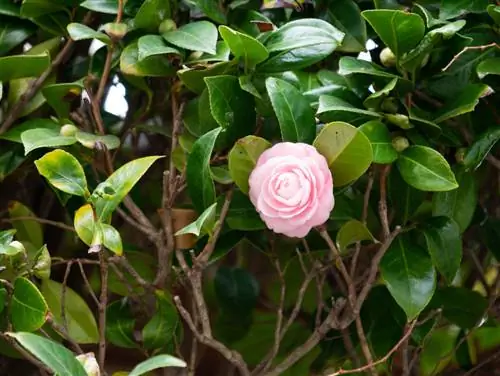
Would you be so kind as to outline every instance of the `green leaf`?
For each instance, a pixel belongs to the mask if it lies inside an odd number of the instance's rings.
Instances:
[[[417,14],[395,10],[377,9],[379,10],[369,10],[362,12],[362,16],[365,18],[387,47],[389,47],[396,57],[400,57],[405,53],[416,47],[423,37],[425,32],[425,25],[423,19]]]
[[[439,15],[441,19],[446,19],[455,18],[466,14],[471,12],[476,13],[481,13],[485,11],[488,6],[489,1],[487,0],[441,0],[441,4],[439,8],[440,12]]]
[[[238,77],[240,85],[241,88],[245,91],[251,94],[255,97],[261,99],[262,99],[262,97],[257,89],[253,83],[251,77],[249,76],[243,75],[245,76],[240,76]]]
[[[191,223],[175,233],[175,237],[176,236],[187,234],[192,234],[198,237],[202,236],[206,234],[210,234],[215,224],[215,218],[217,203],[214,203],[209,207],[197,218],[195,222]]]
[[[99,13],[112,14],[118,14],[118,0],[87,0],[80,4],[80,6],[85,8]]]
[[[20,16],[20,8],[19,4],[14,3],[9,0],[0,0],[0,14],[3,15],[15,17],[19,18]]]
[[[491,18],[493,18],[493,19],[497,25],[500,24],[500,6],[491,4],[487,6],[487,11]]]
[[[186,24],[175,30],[162,34],[163,38],[170,43],[178,47],[193,51],[200,51],[212,54],[216,54],[216,46],[218,34],[217,29],[213,23],[206,21],[199,21]]]
[[[188,366],[183,360],[176,358],[170,355],[160,354],[146,360],[137,365],[131,372],[128,376],[140,376],[145,374],[151,371],[159,368],[174,367],[184,368]]]
[[[85,344],[89,344],[98,343],[99,338],[97,326],[94,316],[87,304],[74,290],[66,286],[65,291],[64,307],[68,333],[70,337],[78,343]],[[47,303],[54,320],[60,325],[63,325],[62,314],[62,306],[63,284],[49,279],[42,280],[41,291]]]
[[[14,288],[12,298],[10,305],[10,319],[13,326],[14,330],[19,331],[33,332],[42,327],[46,320],[46,316],[48,312],[48,308],[47,303],[37,287],[29,280],[19,276],[14,282]]]
[[[66,193],[79,196],[88,196],[89,192],[87,188],[87,183],[83,168],[76,158],[62,150],[58,149],[44,155],[43,157],[35,161],[35,164],[39,173],[47,179],[52,186]]]
[[[38,251],[34,258],[32,266],[33,274],[37,277],[43,280],[50,278],[51,268],[51,257],[46,245],[43,245]]]
[[[313,141],[316,134],[316,123],[313,111],[307,99],[301,94],[299,90],[289,83],[280,79],[270,77],[266,79],[266,88],[280,125],[281,133],[283,141],[310,143]]]
[[[22,143],[21,137],[22,133],[28,130],[37,129],[48,129],[58,131],[61,129],[60,125],[53,120],[49,119],[43,119],[34,119],[28,120],[20,124],[15,126],[5,133],[0,135],[0,139],[2,139],[18,143]]]
[[[332,25],[320,19],[314,19],[306,18],[289,22],[277,30],[270,34],[265,43],[267,50],[274,53],[267,61],[258,67],[259,70],[265,72],[281,72],[289,70],[298,70],[319,62],[332,53],[343,41],[344,34]]]
[[[210,108],[212,116],[223,129],[220,136],[220,146],[230,145],[239,138],[251,133],[255,127],[256,119],[254,102],[254,98],[240,87],[238,78],[233,76],[222,75],[214,77],[206,77],[205,81],[208,89]],[[207,115],[200,112],[200,120],[205,121]]]
[[[398,158],[398,154],[392,144],[391,136],[385,124],[378,120],[374,120],[366,123],[358,128],[370,141],[373,151],[373,162],[380,164],[390,164]]]
[[[10,201],[8,207],[9,217],[14,220],[12,224],[16,231],[16,237],[18,241],[31,243],[37,249],[42,247],[44,243],[43,238],[43,230],[41,224],[35,220],[29,219],[27,217],[36,217],[32,211],[21,203],[17,201]],[[15,220],[22,217],[24,219]]]
[[[128,45],[121,54],[120,59],[120,70],[125,74],[133,76],[146,77],[146,76],[159,77],[171,76],[175,74],[175,70],[167,57],[159,55],[151,56],[142,60],[139,59],[139,53],[138,42],[136,41]]]
[[[102,230],[103,234],[103,245],[112,252],[119,256],[123,254],[123,248],[121,236],[117,229],[110,225],[103,222],[100,226]]]
[[[187,63],[192,63],[215,62],[225,62],[229,61],[230,50],[226,42],[223,40],[217,42],[216,49],[216,53],[214,54],[202,53],[204,54],[199,55],[198,51],[193,53],[187,58]]]
[[[36,31],[36,29],[32,23],[28,22],[24,22],[20,19],[16,19],[11,21],[2,18],[2,23],[0,26],[0,56],[4,55],[20,44]],[[4,7],[0,7],[0,14],[4,14],[6,10]],[[6,5],[15,7],[15,5],[9,1]]]
[[[146,35],[139,38],[138,43],[138,59],[141,61],[151,56],[159,55],[174,54],[180,55],[181,53],[177,50],[171,47],[167,46],[162,37],[158,35]]]
[[[468,147],[464,157],[463,164],[465,168],[474,170],[478,168],[482,163],[491,150],[500,138],[500,130],[496,127],[490,127],[486,131],[476,138],[472,145]]]
[[[29,77],[36,77],[42,74],[50,65],[50,55],[46,52],[35,55],[13,55],[0,58],[0,81],[9,81],[15,79]]]
[[[452,171],[448,163],[440,153],[431,148],[423,146],[411,146],[400,154],[397,164],[399,170],[403,178],[407,183],[420,190],[425,191],[451,191],[459,186]]]
[[[210,159],[216,140],[222,129],[219,127],[207,133],[201,137],[194,143],[191,154],[189,156],[186,171],[186,177],[189,194],[197,211],[201,213],[215,202],[215,186],[210,171]]]
[[[157,306],[155,315],[151,319],[144,327],[142,331],[143,346],[147,349],[162,349],[167,346],[171,347],[171,351],[175,350],[175,343],[179,343],[182,340],[179,338],[175,338],[180,328],[181,323],[175,305],[172,303],[171,298],[162,291],[157,290],[156,292]]]
[[[117,136],[113,135],[97,135],[89,133],[82,131],[78,131],[75,135],[76,140],[85,147],[92,149],[96,148],[96,144],[98,143],[102,144],[109,150],[117,149],[120,145],[120,140]]]
[[[86,204],[79,208],[75,213],[74,220],[74,224],[75,230],[78,236],[86,245],[90,246],[93,238],[95,222],[93,209],[90,204]]]
[[[231,61],[224,61],[212,64],[205,68],[187,68],[179,70],[177,73],[180,79],[187,88],[196,93],[200,94],[206,89],[206,85],[204,79],[208,77],[218,76],[228,74],[232,74],[235,70],[237,60]]]
[[[72,100],[80,96],[83,90],[83,85],[78,82],[73,83],[58,83],[46,86],[42,89],[42,93],[45,98],[47,102],[57,113],[60,118],[68,118],[70,110]]]
[[[346,56],[342,56],[339,61],[339,67],[338,74],[345,76],[353,74],[361,74],[380,77],[393,78],[397,78],[401,79],[401,77],[385,71],[382,67],[368,61],[358,59],[354,57]]]
[[[484,60],[477,65],[476,70],[477,74],[480,79],[482,79],[488,75],[492,74],[495,75],[500,75],[500,58],[492,58]],[[500,16],[500,10],[499,12],[499,18]],[[498,8],[500,9],[500,5]]]
[[[325,122],[336,121],[338,120],[356,124],[363,123],[368,120],[382,117],[379,113],[362,109],[354,106],[351,104],[339,98],[325,95],[321,95],[319,99],[319,105],[317,114],[320,119]]]
[[[234,230],[249,231],[261,230],[266,228],[266,226],[260,217],[247,195],[236,189],[233,194],[233,195],[227,216],[226,217],[226,222],[230,228]],[[221,197],[218,208],[222,207],[223,198]]]
[[[342,44],[338,48],[339,51],[348,52],[359,52],[364,51],[367,38],[366,25],[364,20],[361,16],[360,10],[357,4],[352,0],[338,0],[333,2],[329,2],[326,12],[326,20],[332,24],[345,34]]]
[[[362,222],[353,219],[343,224],[337,234],[336,242],[341,253],[345,252],[349,246],[357,242],[365,241],[369,241],[374,242],[376,240],[371,233],[367,227]]]
[[[145,0],[137,12],[134,19],[134,26],[139,29],[157,30],[163,20],[171,18],[171,9],[169,0]]]
[[[223,10],[223,5],[219,1],[215,0],[191,0],[191,2],[195,4],[207,17],[220,24],[226,24],[227,20],[226,15]]]
[[[259,284],[255,277],[247,271],[243,269],[224,266],[220,266],[214,278],[214,287],[218,302],[219,307],[223,310],[229,313],[239,315],[249,315],[255,306],[259,295]]]
[[[410,219],[412,219],[426,197],[426,192],[414,188],[405,182],[397,169],[392,169],[389,178],[389,192],[391,204],[394,209],[396,223],[403,225],[406,225]]]
[[[96,31],[89,27],[85,25],[77,23],[71,23],[66,27],[70,37],[75,41],[85,40],[92,39],[96,39],[104,43],[109,45],[111,44],[111,40],[108,35],[98,31]]]
[[[433,194],[433,209],[432,211],[434,216],[446,216],[455,220],[459,224],[461,234],[466,230],[471,222],[478,200],[478,195],[476,179],[472,173],[464,171],[456,171],[456,179],[458,184],[458,188],[447,192],[441,192]]]
[[[213,166],[210,168],[212,177],[214,181],[220,184],[228,185],[233,183],[233,179],[232,179],[228,169],[227,165],[225,166]]]
[[[61,135],[58,130],[45,128],[39,129],[31,129],[26,131],[21,134],[21,140],[24,146],[25,151],[25,155],[27,155],[32,151],[41,148],[52,148],[62,146],[68,146],[76,143],[76,140],[74,136],[69,137]]]
[[[373,159],[373,153],[370,142],[366,136],[352,125],[342,122],[334,122],[324,126],[315,140],[313,145],[326,159],[333,176],[334,185],[338,187],[349,184],[363,175],[371,164]]]
[[[235,57],[242,59],[246,67],[251,68],[267,59],[269,55],[269,53],[264,45],[254,38],[250,36],[234,30],[226,26],[220,26],[219,31],[222,37]]]
[[[374,109],[378,110],[384,101],[396,87],[398,80],[397,78],[394,78],[385,86],[381,89],[373,93],[365,99],[363,103],[366,108],[370,109]]]
[[[143,175],[144,175],[154,162],[163,157],[161,156],[150,156],[133,160],[127,163],[114,172],[107,180],[99,184],[94,191],[91,199],[94,201],[97,218],[100,223],[102,219],[107,220],[122,201]]]
[[[445,104],[438,112],[434,121],[438,123],[451,118],[473,111],[478,103],[480,98],[488,92],[489,88],[487,85],[481,84],[469,84],[458,96]]]
[[[23,150],[15,145],[8,145],[2,146],[2,150],[0,153],[0,182],[4,180],[6,177],[12,173],[24,162],[25,158]]]
[[[122,299],[109,304],[106,311],[107,322],[106,329],[106,339],[114,345],[123,348],[137,348],[138,346],[134,340],[134,332],[136,321],[131,311],[128,303],[126,299]]]
[[[423,233],[425,237],[428,251],[437,270],[441,273],[448,283],[452,282],[460,266],[462,258],[462,241],[458,224],[451,218],[441,216],[431,218],[426,220]]]
[[[270,142],[257,136],[249,135],[237,141],[229,153],[228,158],[229,171],[232,178],[241,191],[247,194],[249,190],[249,186],[248,182],[250,175],[254,168],[260,155],[267,149],[272,146]]]
[[[381,261],[380,266],[381,274],[389,291],[398,304],[406,313],[408,320],[412,320],[417,317],[420,313],[428,304],[433,296],[436,284],[436,274],[431,259],[426,252],[415,243],[408,234],[404,234],[398,236],[393,242]]]
[[[34,334],[20,332],[18,333],[7,333],[7,335],[14,338],[23,347],[43,363],[50,369],[59,376],[88,376],[82,365],[79,363],[74,354],[63,346],[51,340]]]
[[[464,329],[472,329],[481,321],[486,313],[488,306],[488,302],[485,297],[481,296],[478,292],[462,287],[454,287],[450,286],[438,290],[435,295],[431,303],[431,308],[442,308],[444,317],[454,324]]]

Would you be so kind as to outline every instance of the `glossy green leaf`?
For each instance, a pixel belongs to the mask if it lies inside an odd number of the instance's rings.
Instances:
[[[209,18],[218,23],[223,24],[227,23],[226,15],[223,9],[224,9],[222,5],[219,1],[215,0],[192,0],[192,4],[193,3]]]
[[[191,223],[175,233],[175,237],[176,236],[187,234],[192,234],[199,237],[208,233],[211,233],[215,224],[215,218],[217,202],[209,207],[197,218],[195,222]]]
[[[254,38],[250,36],[234,30],[226,26],[220,26],[219,31],[222,37],[235,57],[240,58],[244,63],[246,67],[252,68],[256,65],[267,59],[269,55],[269,53],[264,45]]]
[[[255,97],[261,99],[263,98],[255,86],[252,81],[251,76],[248,76],[244,75],[237,78],[239,79],[240,87],[245,91],[251,94]]]
[[[303,95],[294,86],[283,80],[271,77],[266,80],[266,88],[274,110],[279,122],[283,141],[310,143],[313,141],[316,134],[316,125],[314,113],[309,103]]]
[[[453,219],[459,224],[461,234],[465,231],[471,222],[478,200],[478,196],[477,185],[475,177],[472,173],[463,171],[456,171],[455,175],[458,184],[458,188],[447,192],[441,192],[433,194],[433,216],[446,216]]]
[[[9,217],[13,220],[12,225],[16,230],[16,239],[22,242],[26,242],[31,243],[35,248],[40,248],[44,245],[43,236],[43,230],[41,224],[35,220],[29,219],[29,217],[36,217],[30,209],[18,201],[10,201],[8,207]]]
[[[379,10],[369,10],[362,12],[362,16],[366,19],[387,47],[389,47],[396,57],[401,57],[404,53],[409,51],[416,46],[423,38],[425,31],[425,25],[423,19],[417,14],[395,10],[377,9]]]
[[[226,42],[223,40],[217,42],[216,49],[216,54],[202,53],[200,56],[199,52],[195,52],[190,55],[187,60],[188,63],[193,63],[216,62],[225,62],[229,61],[230,52],[231,52]]]
[[[136,41],[128,45],[123,51],[120,57],[120,70],[125,74],[133,76],[146,77],[146,76],[157,77],[161,77],[170,76],[175,74],[175,70],[169,61],[165,56],[157,55],[151,56],[142,60],[139,59],[139,51],[138,42]]]
[[[105,146],[109,150],[117,149],[120,145],[120,140],[117,136],[113,135],[96,135],[88,132],[78,131],[75,135],[76,140],[85,147],[92,149],[97,148],[97,142]]]
[[[254,206],[246,195],[237,189],[233,194],[228,213],[226,217],[226,222],[229,227],[234,230],[250,231],[261,230],[267,227],[261,219]],[[223,200],[219,200],[219,208],[222,204]]]
[[[332,171],[334,183],[336,187],[347,185],[362,176],[371,164],[373,159],[373,153],[370,141],[363,133],[351,125],[343,122],[334,122],[324,126],[315,140],[313,144],[316,148],[327,160],[330,170]]]
[[[491,150],[496,144],[500,138],[500,130],[496,127],[491,127],[482,134],[477,137],[474,141],[472,145],[466,150],[463,162],[464,166],[468,169],[476,170],[482,163]]]
[[[255,277],[244,269],[222,266],[217,271],[214,281],[215,292],[220,308],[232,314],[247,315],[252,311],[256,304],[259,293],[259,284]]]
[[[446,367],[447,367],[454,357],[455,350],[460,329],[455,326],[446,326],[433,330],[425,340],[419,364],[419,367],[423,376],[436,376],[443,372]]]
[[[324,122],[337,121],[343,121],[355,124],[359,124],[372,119],[382,117],[379,113],[359,108],[337,97],[332,96],[322,95],[319,99],[319,105],[317,113],[318,117]]]
[[[73,290],[66,286],[65,291],[64,307],[68,333],[72,339],[81,344],[87,344],[98,343],[99,338],[97,326],[95,318],[87,303]],[[59,324],[63,326],[62,311],[62,298],[63,284],[49,279],[42,280],[41,291],[47,303],[54,320]]]
[[[362,222],[353,219],[343,224],[337,234],[336,241],[340,252],[344,253],[350,245],[363,241],[376,241],[376,240],[371,233],[367,227]]]
[[[106,332],[105,332],[107,340],[114,345],[123,348],[137,348],[138,346],[134,339],[134,332],[136,321],[131,311],[128,303],[126,299],[122,299],[114,302],[108,305],[106,312],[107,319]]]
[[[21,16],[25,18],[36,18],[42,16],[46,14],[53,13],[59,11],[65,10],[65,6],[64,3],[55,2],[48,0],[23,0],[21,8]]]
[[[69,137],[61,135],[58,130],[45,128],[39,129],[31,129],[26,131],[21,134],[21,140],[24,146],[25,150],[25,155],[27,155],[34,150],[41,148],[53,148],[63,146],[68,146],[76,143],[77,141],[74,136]]]
[[[100,226],[102,230],[103,234],[103,245],[112,252],[120,256],[123,252],[123,248],[121,236],[117,229],[110,225],[103,222]]]
[[[426,197],[426,192],[417,189],[405,182],[398,170],[393,168],[391,171],[389,179],[389,194],[391,205],[394,209],[395,217],[395,221],[403,226],[407,224],[410,219],[412,219]]]
[[[93,210],[91,204],[86,204],[81,207],[75,212],[74,221],[74,227],[77,234],[80,239],[86,244],[90,246],[93,238],[95,222]]]
[[[172,299],[162,291],[156,291],[157,306],[155,315],[151,319],[144,327],[142,331],[143,345],[145,349],[163,349],[167,346],[173,351],[175,348],[175,343],[181,340],[180,338],[175,338],[180,329],[181,322],[180,322],[176,307],[171,300]]]
[[[207,21],[200,21],[187,24],[175,30],[162,34],[163,38],[170,43],[178,47],[193,51],[200,51],[212,54],[216,54],[216,46],[218,33],[215,25]]]
[[[217,138],[223,129],[219,127],[207,133],[201,137],[194,143],[192,151],[188,158],[186,173],[186,179],[190,196],[197,211],[201,213],[215,202],[215,188],[213,179],[210,173],[210,158]]]
[[[229,171],[233,180],[243,193],[248,193],[249,189],[248,179],[255,166],[259,157],[264,151],[272,146],[270,142],[260,137],[249,135],[237,141],[229,153],[228,158]]]
[[[500,58],[492,58],[484,60],[477,65],[476,70],[477,74],[480,79],[482,79],[488,75],[500,75]],[[500,11],[499,13],[499,18],[500,16]]]
[[[20,17],[20,8],[19,4],[14,3],[9,0],[0,0],[0,14],[3,15],[15,17]]]
[[[433,296],[436,284],[436,274],[431,259],[426,252],[415,243],[411,238],[409,234],[404,234],[398,236],[393,242],[387,252],[384,256],[380,264],[381,275],[389,291],[398,304],[406,313],[408,320],[412,320],[417,317],[422,310],[427,306]]]
[[[184,368],[188,365],[182,360],[172,356],[164,354],[160,354],[146,360],[137,365],[131,372],[128,376],[140,376],[145,374],[153,370],[161,368],[173,367]]]
[[[46,316],[48,312],[48,308],[47,303],[35,284],[23,277],[17,277],[13,284],[14,288],[10,305],[10,319],[13,326],[14,330],[19,331],[33,332],[42,327],[46,320]]]
[[[466,14],[471,12],[476,13],[480,13],[485,11],[489,3],[489,0],[472,0],[474,1],[466,0],[441,0],[440,11],[439,16],[443,19],[448,19],[458,17]]]
[[[397,164],[399,170],[403,178],[407,183],[420,190],[425,191],[449,191],[457,188],[458,184],[452,171],[448,163],[440,153],[431,148],[423,146],[411,146],[400,154]]]
[[[2,150],[0,153],[0,183],[8,176],[14,172],[25,160],[24,151],[16,145],[8,145],[2,146]]]
[[[0,56],[4,55],[20,44],[36,31],[34,25],[28,22],[24,22],[19,19],[15,19],[10,20],[2,19],[2,23],[0,26]],[[12,5],[15,9],[15,5],[9,1],[6,5]],[[0,13],[5,14],[2,12],[2,8],[5,11],[4,7],[0,7]]]
[[[478,103],[480,98],[487,93],[489,89],[487,85],[479,84],[469,84],[458,96],[445,104],[438,112],[434,121],[438,123],[451,118],[473,111]]]
[[[341,31],[345,33],[345,36],[342,43],[338,49],[339,51],[348,52],[359,52],[364,51],[367,38],[367,34],[365,21],[361,16],[360,9],[354,0],[338,0],[337,1],[329,2],[326,13],[326,19]]]
[[[42,279],[42,280],[50,278],[51,268],[51,257],[46,245],[43,245],[38,251],[33,260],[32,266],[33,274],[38,278]]]
[[[48,129],[56,131],[60,131],[60,125],[54,121],[50,119],[43,119],[34,119],[28,120],[20,124],[15,126],[5,133],[0,135],[0,139],[2,139],[18,143],[22,143],[21,136],[22,133],[28,130],[37,129]]]
[[[83,90],[83,85],[78,82],[74,83],[59,83],[45,86],[42,90],[43,95],[47,101],[47,102],[57,113],[60,118],[68,118],[71,106],[72,101],[80,96]]]
[[[110,216],[139,180],[147,171],[155,161],[163,157],[159,156],[150,156],[133,160],[122,166],[103,182],[99,184],[92,194],[92,199],[95,204],[96,215],[99,220],[109,218]]]
[[[75,41],[85,40],[90,39],[96,39],[106,44],[111,44],[111,40],[108,35],[98,31],[96,31],[89,27],[85,25],[77,23],[71,23],[66,27],[70,37]]]
[[[143,60],[151,56],[159,55],[174,54],[180,55],[179,51],[167,45],[162,37],[158,35],[146,35],[139,38],[138,43],[138,56],[139,60]]]
[[[356,57],[343,56],[339,61],[339,68],[338,73],[341,75],[361,74],[381,77],[392,78],[401,78],[391,73],[387,72],[381,67],[373,63],[355,58]]]
[[[63,346],[51,340],[35,334],[20,332],[16,333],[7,333],[7,335],[14,338],[19,344],[33,355],[55,373],[59,376],[88,376],[82,365],[79,363],[74,354]]]
[[[280,72],[301,69],[316,63],[332,53],[343,41],[344,34],[332,25],[322,20],[316,19],[305,18],[289,22],[271,34],[266,40],[265,45],[268,51],[274,53],[267,61],[259,66],[259,70],[267,72]]]
[[[208,90],[210,108],[212,116],[223,129],[220,136],[220,145],[230,145],[239,138],[251,133],[255,126],[256,122],[256,118],[254,106],[254,98],[240,87],[237,77],[224,75],[213,77],[207,77],[205,80]],[[207,114],[200,113],[200,121],[206,121]],[[201,102],[199,108],[201,111]]]
[[[434,217],[426,220],[423,233],[427,244],[427,249],[437,270],[442,274],[448,283],[452,282],[460,266],[462,258],[462,241],[458,224],[451,218],[440,216],[442,217]]]
[[[488,4],[487,11],[489,15],[490,15],[497,25],[500,24],[500,6],[491,4],[489,6]]]
[[[385,124],[377,120],[373,120],[362,125],[359,129],[370,141],[373,151],[373,162],[381,164],[389,164],[393,162],[398,158],[398,154],[392,144],[391,136]]]
[[[79,5],[85,8],[99,13],[112,14],[118,14],[118,0],[86,0]]]
[[[50,57],[48,53],[43,53],[36,55],[13,55],[0,58],[0,81],[7,81],[20,78],[31,77],[35,77],[40,75],[50,66]]]
[[[187,68],[179,70],[177,73],[180,79],[187,88],[196,93],[200,94],[206,89],[206,85],[204,79],[210,77],[228,74],[232,74],[235,70],[235,64],[236,60],[232,61],[224,61],[215,63],[210,65],[205,68]]]
[[[446,319],[464,329],[471,329],[479,323],[486,313],[488,302],[486,298],[482,296],[477,292],[461,287],[454,287],[450,286],[438,290],[431,304],[432,308],[441,308]]]
[[[373,93],[364,100],[363,105],[368,109],[373,109],[377,110],[381,106],[384,101],[396,87],[397,83],[398,83],[398,79],[394,78],[385,86],[381,89]]]
[[[51,185],[60,190],[66,193],[79,196],[88,196],[89,192],[87,188],[87,183],[84,171],[77,159],[70,154],[62,150],[58,149],[44,155],[43,157],[35,161],[35,164],[40,174],[48,180]]]
[[[171,8],[169,0],[145,0],[137,12],[134,19],[134,26],[137,28],[150,30],[152,31],[157,30],[163,20],[171,18]]]

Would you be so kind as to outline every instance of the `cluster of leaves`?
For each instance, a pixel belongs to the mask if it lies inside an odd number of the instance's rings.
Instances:
[[[149,358],[128,374],[139,375],[161,367],[187,367],[185,362],[165,354],[179,353],[182,343],[194,344],[187,356],[190,374],[214,360],[196,355],[197,341],[218,351],[243,374],[281,375],[346,372],[367,363],[370,374],[397,372],[399,366],[424,376],[480,365],[484,353],[500,347],[495,307],[500,281],[498,270],[498,178],[500,162],[495,156],[500,120],[496,107],[500,70],[500,7],[487,0],[398,1],[394,0],[277,1],[159,0],[24,0],[20,3],[0,0],[0,176],[6,228],[0,234],[0,277],[1,353],[14,357],[23,356],[61,376],[93,374],[62,343],[80,353],[80,345],[98,344],[100,368],[106,369],[106,347],[130,348]],[[334,180],[335,207],[324,230],[313,231],[304,239],[286,239],[267,230],[248,197],[248,178],[262,152],[280,141],[310,143],[326,158]],[[126,115],[114,114],[113,93],[117,87],[125,88]],[[77,236],[48,235],[50,225]]]

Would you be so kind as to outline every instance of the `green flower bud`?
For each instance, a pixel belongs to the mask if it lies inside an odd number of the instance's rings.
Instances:
[[[78,129],[75,125],[71,124],[66,124],[62,126],[60,130],[60,135],[66,137],[70,137],[75,136],[76,132],[77,134]]]
[[[398,136],[392,139],[392,145],[397,152],[402,152],[410,146],[407,138],[402,136]]]
[[[163,34],[177,29],[177,27],[176,22],[171,19],[165,19],[160,25],[158,30],[159,32],[159,34]]]
[[[403,129],[409,129],[413,128],[413,126],[410,122],[408,116],[401,114],[385,114],[385,118],[391,123]]]
[[[383,66],[388,67],[394,67],[396,64],[396,57],[392,51],[387,47],[380,52],[379,58]]]

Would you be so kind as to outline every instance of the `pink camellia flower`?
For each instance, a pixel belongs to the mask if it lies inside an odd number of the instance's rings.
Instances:
[[[291,237],[303,237],[307,235],[312,227],[324,224],[327,220],[334,206],[333,186],[332,177],[325,158],[310,144],[284,142],[277,144],[263,152],[249,178],[249,193],[250,199],[267,226],[275,232]]]

